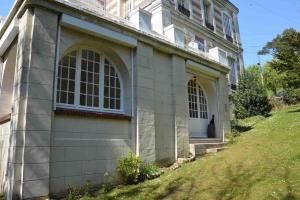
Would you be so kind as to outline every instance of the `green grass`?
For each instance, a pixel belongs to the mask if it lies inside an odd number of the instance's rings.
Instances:
[[[100,195],[94,198],[82,198],[86,200],[91,199],[128,199],[132,200],[136,199],[140,200],[147,199],[188,199],[197,200],[201,199],[210,200],[228,199],[246,200],[250,199],[259,200],[264,199],[269,200],[293,200],[300,199],[300,105],[272,113],[269,118],[256,117],[243,120],[240,124],[244,131],[240,136],[236,138],[236,142],[228,146],[229,148],[220,153],[202,158],[192,163],[187,164],[175,171],[167,173],[157,179],[145,182],[139,185],[125,186],[121,186],[108,193]]]

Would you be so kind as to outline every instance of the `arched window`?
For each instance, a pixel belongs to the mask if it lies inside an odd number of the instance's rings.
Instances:
[[[188,91],[189,109],[189,114],[190,118],[197,118],[204,119],[208,119],[208,115],[207,102],[206,96],[204,92],[199,84],[197,84],[196,80],[190,80],[188,83]]]
[[[87,49],[80,48],[65,55],[60,61],[58,66],[57,89],[56,98],[57,106],[66,107],[74,107],[80,109],[86,109],[99,111],[103,110],[122,111],[122,90],[120,76],[114,64],[105,56],[95,51]]]

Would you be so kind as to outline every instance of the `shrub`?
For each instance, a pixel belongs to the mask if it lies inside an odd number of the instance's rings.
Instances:
[[[141,181],[153,179],[159,177],[161,175],[161,171],[159,167],[154,164],[145,164],[141,166],[140,175],[140,179]]]
[[[117,167],[117,170],[120,174],[124,182],[128,184],[133,184],[138,182],[138,181],[140,170],[141,161],[140,158],[132,153],[130,153],[129,156],[119,159]]]
[[[295,91],[297,98],[298,102],[300,102],[300,88],[296,89]]]
[[[272,107],[273,110],[278,110],[284,107],[284,105],[283,98],[281,97],[273,96],[269,98],[269,102]]]
[[[283,91],[282,96],[283,94],[283,99],[284,103],[289,105],[292,104],[296,104],[297,102],[297,97],[296,90],[292,88],[287,88]]]
[[[241,75],[238,87],[236,91],[233,95],[233,102],[235,106],[234,111],[236,118],[241,119],[243,119],[251,116],[262,115],[267,115],[271,110],[271,106],[268,101],[267,92],[265,88],[257,74],[247,71],[242,75]]]

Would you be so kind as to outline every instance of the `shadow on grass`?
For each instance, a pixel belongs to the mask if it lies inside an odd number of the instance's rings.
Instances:
[[[129,189],[125,191],[118,192],[117,194],[108,194],[104,196],[104,199],[110,200],[121,199],[134,199],[134,198],[142,193],[147,194],[149,194],[149,196],[144,196],[145,199],[152,197],[151,199],[160,200],[168,197],[178,190],[184,182],[183,178],[180,177],[169,182],[167,187],[162,191],[160,191],[156,196],[155,194],[153,198],[153,193],[154,193],[163,185],[160,183],[146,185],[140,184],[141,185],[136,185]]]
[[[238,133],[243,133],[251,130],[254,128],[251,126],[247,126],[236,125],[232,126],[232,128],[233,132]]]
[[[300,112],[300,108],[298,109],[289,111],[288,113],[295,113]]]
[[[215,199],[220,200],[227,200],[237,198],[244,199],[248,199],[250,196],[251,192],[251,188],[263,180],[264,180],[264,176],[263,175],[257,176],[257,172],[253,169],[245,169],[243,168],[243,164],[242,163],[238,165],[237,166],[233,165],[228,166],[225,172],[225,178],[219,180],[220,183],[222,183],[221,187],[215,196]]]

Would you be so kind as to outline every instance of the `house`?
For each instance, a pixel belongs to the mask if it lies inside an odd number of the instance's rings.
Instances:
[[[68,187],[81,186],[88,180],[95,184],[104,182],[104,172],[108,171],[114,174],[117,160],[132,151],[148,162],[173,163],[179,158],[186,158],[196,145],[202,141],[223,143],[224,134],[230,130],[229,91],[238,83],[237,76],[243,69],[243,61],[237,16],[239,10],[227,0],[107,0],[16,0],[0,31],[0,159],[0,192],[4,192],[8,199],[23,199],[41,197],[66,191]],[[207,138],[207,126],[214,116],[215,134],[214,138]]]

